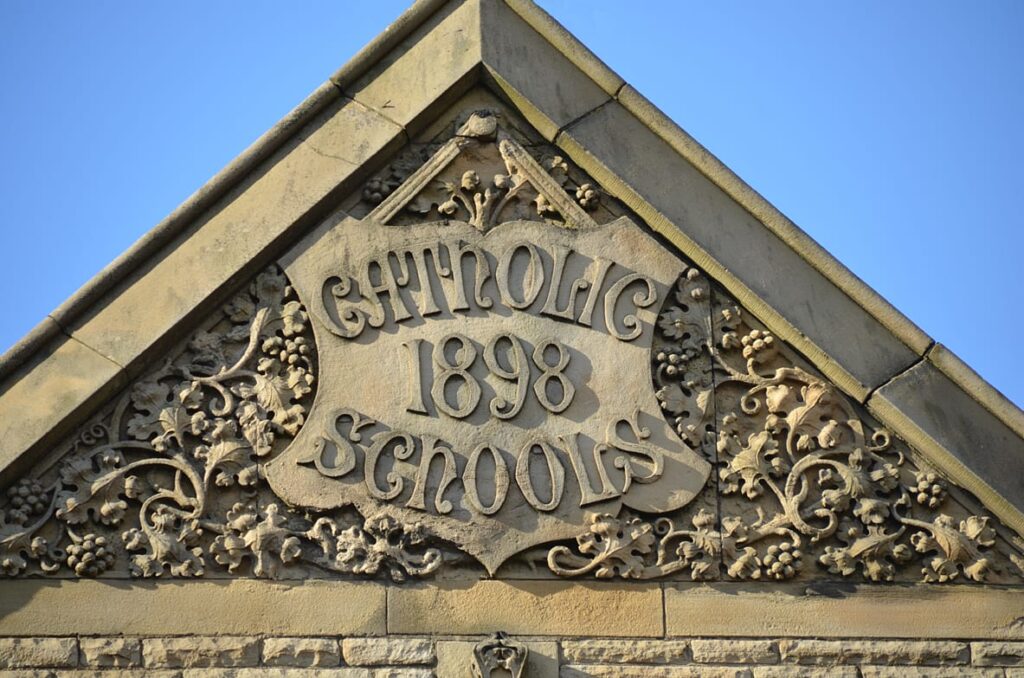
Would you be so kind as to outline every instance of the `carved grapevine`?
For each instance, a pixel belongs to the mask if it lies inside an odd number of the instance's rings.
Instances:
[[[711,286],[692,268],[680,280],[674,295],[664,306],[657,322],[662,341],[653,348],[652,365],[658,397],[666,416],[682,438],[717,462],[717,487],[723,513],[719,520],[703,509],[692,520],[692,529],[678,529],[670,518],[646,519],[640,516],[595,516],[589,532],[579,537],[574,549],[559,545],[548,553],[548,565],[555,574],[648,579],[687,569],[693,579],[789,580],[814,567],[840,577],[859,577],[871,581],[894,581],[901,570],[916,571],[923,582],[986,581],[997,567],[996,534],[988,516],[965,514],[958,518],[942,511],[950,506],[948,482],[923,466],[917,468],[894,444],[888,431],[872,428],[845,397],[829,383],[794,363],[787,348],[730,302],[711,303]],[[1009,552],[1009,559],[1019,564],[1020,556]]]
[[[658,316],[650,366],[656,398],[676,435],[716,466],[703,499],[672,516],[649,516],[625,510],[614,516],[596,512],[573,545],[557,544],[546,551],[546,565],[556,576],[643,579],[666,577],[776,581],[819,575],[886,581],[912,576],[927,582],[987,581],[1010,560],[1020,569],[1024,560],[1005,540],[997,542],[994,519],[962,507],[957,489],[907,453],[830,383],[803,366],[793,352],[691,267],[681,276]],[[231,300],[167,362],[135,382],[98,422],[82,430],[58,465],[8,487],[0,515],[0,575],[183,577],[212,576],[303,577],[312,572],[389,577],[395,581],[431,575],[444,561],[441,549],[420,523],[404,525],[384,516],[362,516],[352,509],[324,512],[294,511],[273,495],[263,478],[262,464],[287,447],[302,427],[317,387],[317,353],[306,311],[280,270],[271,266]],[[499,143],[493,115],[477,114],[444,147],[475,149],[474,165],[443,165],[443,175],[404,203],[393,198],[418,171],[416,162],[397,163],[367,183],[360,195],[380,219],[463,219],[484,232],[506,218],[563,221],[574,229],[593,224],[591,213],[614,216],[597,188],[555,155],[541,160],[542,177],[528,174],[519,145]]]
[[[428,574],[440,565],[440,552],[425,545],[421,528],[355,518],[354,524],[326,515],[309,520],[273,503],[264,504],[260,463],[297,434],[316,386],[316,352],[306,313],[277,267],[271,267],[228,303],[209,326],[193,335],[181,353],[131,386],[109,416],[83,431],[51,480],[23,479],[7,490],[8,503],[0,515],[0,573],[10,577],[37,567],[40,573],[95,577],[120,567],[137,577],[195,577],[215,567],[234,574],[248,563],[254,576],[278,578],[310,568],[369,575],[385,572],[397,579]]]

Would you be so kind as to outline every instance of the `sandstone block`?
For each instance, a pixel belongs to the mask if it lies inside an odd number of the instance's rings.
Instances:
[[[342,641],[342,653],[346,663],[355,666],[408,665],[420,665],[433,663],[435,655],[433,642],[429,639],[421,638],[347,638]]]
[[[486,38],[482,43],[483,60],[496,84],[516,105],[526,117],[546,139],[553,140],[560,129],[610,99],[610,93],[605,91],[585,74],[564,54],[539,34],[503,2],[483,2],[481,6],[481,21]],[[545,63],[546,77],[539,77],[534,67],[535,63]]]
[[[840,386],[860,397],[912,363],[919,356],[779,237],[619,103],[613,102],[600,107],[563,131],[555,141],[604,188],[627,204],[738,298],[784,339],[791,342],[829,376],[840,380]],[[739,284],[732,271],[743,271],[748,286]],[[785,331],[775,319],[781,320],[793,329]],[[760,307],[753,303],[755,296],[763,301]]]
[[[966,644],[950,641],[876,640],[869,641],[847,640],[784,640],[779,642],[779,648],[783,662],[825,665],[854,664],[893,665],[897,664],[920,665],[954,665],[967,663],[968,649]]]
[[[616,664],[583,664],[562,666],[559,678],[750,678],[751,674],[750,669],[744,667],[676,666],[626,665]]]
[[[78,647],[76,638],[0,638],[0,669],[12,669],[46,667],[75,667],[78,662]]]
[[[363,163],[396,144],[402,133],[400,127],[355,101],[342,99],[330,105],[297,134],[296,138],[252,173],[250,180],[224,198],[190,236],[131,280],[115,288],[100,310],[77,321],[69,329],[74,337],[130,371],[180,338],[175,331],[208,309],[209,297],[236,280],[246,266],[253,267],[264,250],[302,225],[300,220],[347,181],[362,177]]]
[[[259,653],[258,640],[254,638],[225,636],[213,637],[192,636],[176,638],[151,638],[143,640],[143,657],[146,667],[195,668],[218,667],[247,667],[256,666],[259,662]]]
[[[970,648],[973,665],[986,666],[1015,666],[1024,664],[1024,642],[971,642]]]
[[[726,664],[773,664],[779,662],[778,650],[774,641],[760,640],[714,639],[696,639],[691,642],[691,647],[694,660],[701,663]]]
[[[597,636],[662,636],[661,590],[657,586],[634,584],[600,584],[552,581],[524,581],[512,583],[490,580],[466,585],[447,585],[440,583],[427,587],[392,588],[388,597],[388,626],[391,633],[479,634],[501,629],[511,634]]]
[[[947,639],[951,638],[1024,640],[1024,631],[1013,624],[1014,620],[1024,616],[1024,592],[1011,589],[991,589],[973,586],[940,586],[884,587],[860,586],[837,595],[808,595],[803,587],[766,591],[739,584],[666,586],[665,599],[667,632],[669,636],[694,637],[748,637],[901,638],[911,632],[915,638]]]
[[[681,640],[617,640],[589,639],[587,640],[567,640],[562,642],[562,652],[565,662],[573,664],[606,663],[645,664],[680,663],[684,661],[689,642]]]
[[[136,638],[108,637],[104,638],[84,637],[79,640],[81,656],[81,663],[87,666],[105,668],[132,668],[141,666],[141,640]]]
[[[90,669],[64,670],[53,673],[54,678],[182,678],[182,670],[162,669],[157,670],[137,668],[121,669],[114,668],[100,669]],[[1,673],[0,678],[10,678]],[[38,678],[38,674],[33,674]]]
[[[869,402],[869,409],[891,419],[894,411],[910,422],[909,426],[943,448],[933,453],[935,463],[948,473],[964,466],[984,484],[972,485],[969,479],[961,480],[962,486],[973,492],[1012,527],[1022,529],[1021,523],[1014,524],[998,504],[1010,502],[1018,516],[1024,508],[1024,478],[1021,473],[1005,473],[1024,456],[1024,439],[931,363],[921,362],[878,389]],[[914,443],[914,436],[907,432],[908,441]]]
[[[372,669],[371,674],[372,678],[436,678],[437,675],[432,669],[423,667],[390,667],[384,668]]]
[[[370,670],[362,668],[339,667],[329,668],[273,668],[261,667],[259,668],[211,668],[189,669],[182,672],[182,678],[378,678]]]
[[[338,642],[334,639],[326,638],[268,638],[264,639],[262,651],[263,663],[268,666],[313,667],[337,666],[340,662],[341,656]]]
[[[69,432],[66,427],[59,427],[58,423],[108,397],[124,384],[125,377],[119,366],[77,340],[60,335],[26,365],[12,375],[0,391],[0,479],[2,487],[17,477],[18,465],[11,466],[25,451],[58,439]]]
[[[131,586],[99,580],[23,580],[0,580],[0,635],[25,634],[48,634],[115,635],[130,629],[132,633],[148,636],[161,636],[181,633],[182,620],[187,619],[190,633],[201,635],[270,635],[316,636],[383,633],[385,629],[385,587],[374,582],[312,581],[294,583],[249,579],[227,581],[191,581],[181,586],[168,586],[164,583],[133,581]],[[53,609],[61,609],[61,615],[53,615]],[[98,608],[105,611],[101,616],[95,613]]]
[[[971,667],[940,667],[884,666],[875,666],[865,665],[860,667],[862,678],[1002,678],[1004,674],[1000,669]],[[1008,673],[1006,678],[1010,678]]]
[[[472,74],[480,61],[479,8],[477,2],[451,3],[441,8],[360,78],[343,88],[345,94],[386,115],[390,119],[408,129],[435,111],[451,102],[451,98],[462,93],[454,86]]]
[[[859,678],[858,668],[851,666],[829,667],[820,667],[789,665],[751,667],[753,678]]]

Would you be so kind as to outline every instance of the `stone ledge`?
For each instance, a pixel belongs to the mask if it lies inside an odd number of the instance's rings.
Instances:
[[[666,631],[668,636],[701,637],[799,638],[804,637],[842,638],[997,639],[1024,639],[1024,630],[1016,621],[1024,616],[1024,590],[994,587],[937,585],[926,586],[868,585],[853,586],[840,584],[817,595],[808,595],[804,586],[778,587],[767,592],[742,584],[685,585],[665,586]]]
[[[603,584],[524,580],[515,582],[487,580],[463,585],[439,582],[428,587],[388,588],[388,633],[423,634],[491,634],[498,628],[513,635],[545,636],[549,635],[647,637],[663,635],[661,589],[655,584]]]
[[[975,495],[1008,526],[1020,533],[1024,533],[1024,475],[1018,471],[1024,463],[1024,440],[988,409],[930,362],[922,361],[879,388],[868,401],[868,409],[923,453],[942,470]]]
[[[377,635],[385,633],[385,586],[372,582],[311,581],[302,583],[281,583],[249,579],[212,581],[58,580],[0,580],[0,636],[62,635],[118,635],[128,630],[136,636],[180,635],[184,624],[195,635]]]

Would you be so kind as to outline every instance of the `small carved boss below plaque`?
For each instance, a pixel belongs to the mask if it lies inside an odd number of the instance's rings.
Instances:
[[[268,480],[277,494],[292,504],[321,509],[353,504],[365,515],[387,514],[403,522],[419,522],[479,560],[492,573],[513,554],[542,543],[575,537],[586,530],[591,513],[617,513],[622,506],[659,514],[683,507],[703,488],[710,466],[667,425],[653,391],[649,358],[657,312],[685,265],[626,217],[599,226],[520,145],[495,130],[493,118],[478,116],[366,218],[325,225],[295,250],[285,270],[310,313],[320,358],[320,388],[308,420],[289,448],[267,466]],[[463,185],[447,184],[453,206],[463,206],[470,217],[399,225],[389,222],[453,169]],[[554,218],[498,222],[510,203],[528,196]],[[485,163],[489,150],[503,165],[490,188],[482,188],[476,171],[458,171],[469,162]]]

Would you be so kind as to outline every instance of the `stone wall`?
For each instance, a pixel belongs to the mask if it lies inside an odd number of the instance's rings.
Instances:
[[[832,678],[881,678],[909,676],[1024,677],[1024,642],[929,640],[668,638],[664,639],[525,639],[532,652],[524,676],[574,678],[634,678],[825,676]],[[470,675],[466,651],[477,639],[468,637],[247,637],[242,636],[124,637],[64,637],[0,638],[1,676],[84,676],[88,675],[177,677],[334,676],[341,678],[419,678]]]

